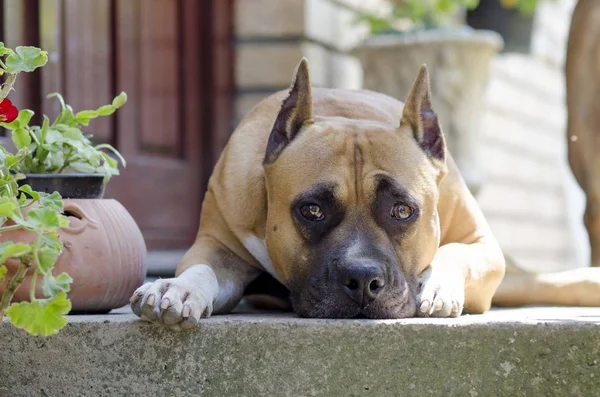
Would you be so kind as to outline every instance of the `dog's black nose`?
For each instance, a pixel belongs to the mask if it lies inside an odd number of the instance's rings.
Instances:
[[[381,266],[376,263],[369,261],[356,261],[346,264],[338,269],[339,279],[346,294],[354,301],[364,307],[369,303],[376,299],[379,294],[384,290],[385,286],[384,274]]]

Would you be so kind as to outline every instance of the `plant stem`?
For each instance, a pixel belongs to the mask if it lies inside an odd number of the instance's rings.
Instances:
[[[0,101],[5,99],[11,91],[17,77],[17,74],[14,74],[8,73],[5,82],[2,84],[2,88],[0,90]]]
[[[10,197],[12,197],[14,196],[12,188],[10,184],[10,183],[5,185],[7,190]],[[0,169],[0,177],[4,177],[5,176],[4,171],[3,173]]]
[[[35,295],[36,283],[39,271],[38,272],[39,265],[34,272],[33,276],[32,277],[30,289],[30,302],[34,302],[36,299]]]
[[[11,231],[13,230],[17,230],[23,228],[23,226],[17,224],[15,225],[8,226],[2,227],[0,227],[0,233]],[[25,208],[24,206],[23,208]]]
[[[69,165],[69,161],[71,156],[73,153],[74,149],[71,147],[69,151],[65,157],[64,160],[63,166],[59,169],[57,173],[59,174]]]
[[[38,149],[41,145],[40,142],[35,134],[31,129],[27,127],[28,131],[29,134],[38,146]]]
[[[0,319],[4,318],[4,313],[11,301],[15,292],[23,282],[25,278],[26,273],[30,266],[22,261],[14,276],[10,280],[0,300]]]
[[[34,272],[31,283],[30,294],[30,302],[32,302],[36,301],[35,294],[35,290],[37,277],[40,272],[40,265],[39,252],[41,244],[41,236],[42,235],[38,234],[38,239],[37,239],[35,248],[33,253],[35,262],[37,265]]]
[[[19,208],[23,209],[27,208],[36,203],[38,200],[31,199],[27,204]],[[2,231],[1,227],[0,229],[0,233]]]

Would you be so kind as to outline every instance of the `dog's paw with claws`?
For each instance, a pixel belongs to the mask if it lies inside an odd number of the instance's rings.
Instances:
[[[197,326],[200,318],[209,317],[213,309],[212,302],[204,296],[197,286],[190,285],[180,278],[162,279],[144,284],[136,290],[130,299],[130,304],[133,311],[141,319],[176,330],[187,329]]]
[[[464,280],[459,276],[449,271],[436,269],[431,267],[422,273],[419,279],[420,283],[419,292],[417,296],[417,316],[422,317],[459,317],[462,313],[465,299],[464,294]]]

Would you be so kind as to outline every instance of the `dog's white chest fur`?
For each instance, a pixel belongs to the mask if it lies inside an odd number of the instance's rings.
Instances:
[[[249,252],[262,266],[266,272],[267,272],[277,280],[281,282],[276,273],[269,257],[267,249],[265,240],[261,239],[254,235],[248,235],[242,242],[244,246]]]

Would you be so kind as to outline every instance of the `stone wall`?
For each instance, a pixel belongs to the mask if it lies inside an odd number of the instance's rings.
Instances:
[[[504,250],[512,256],[525,268],[538,271],[548,271],[587,265],[589,247],[582,223],[583,197],[572,177],[566,161],[566,149],[563,63],[567,36],[574,0],[561,0],[553,2],[542,2],[536,13],[531,54],[501,54],[493,61],[490,80],[484,100],[480,149],[483,170],[487,177],[478,198],[489,221]],[[346,53],[367,35],[366,28],[353,22],[359,12],[381,12],[384,6],[380,0],[237,0],[236,15],[237,58],[236,65],[236,122],[254,105],[268,94],[288,87],[293,69],[302,55],[309,57],[314,84],[332,87],[360,88],[362,84],[362,69],[358,60]]]
[[[289,87],[294,68],[303,55],[309,59],[313,84],[330,87],[360,88],[362,81],[362,69],[358,60],[348,55],[347,51],[365,36],[366,28],[353,23],[359,11],[375,12],[382,2],[378,0],[236,0],[235,19],[236,43],[236,65],[235,69],[236,85],[235,108],[236,121],[243,117],[252,106],[269,94]]]

